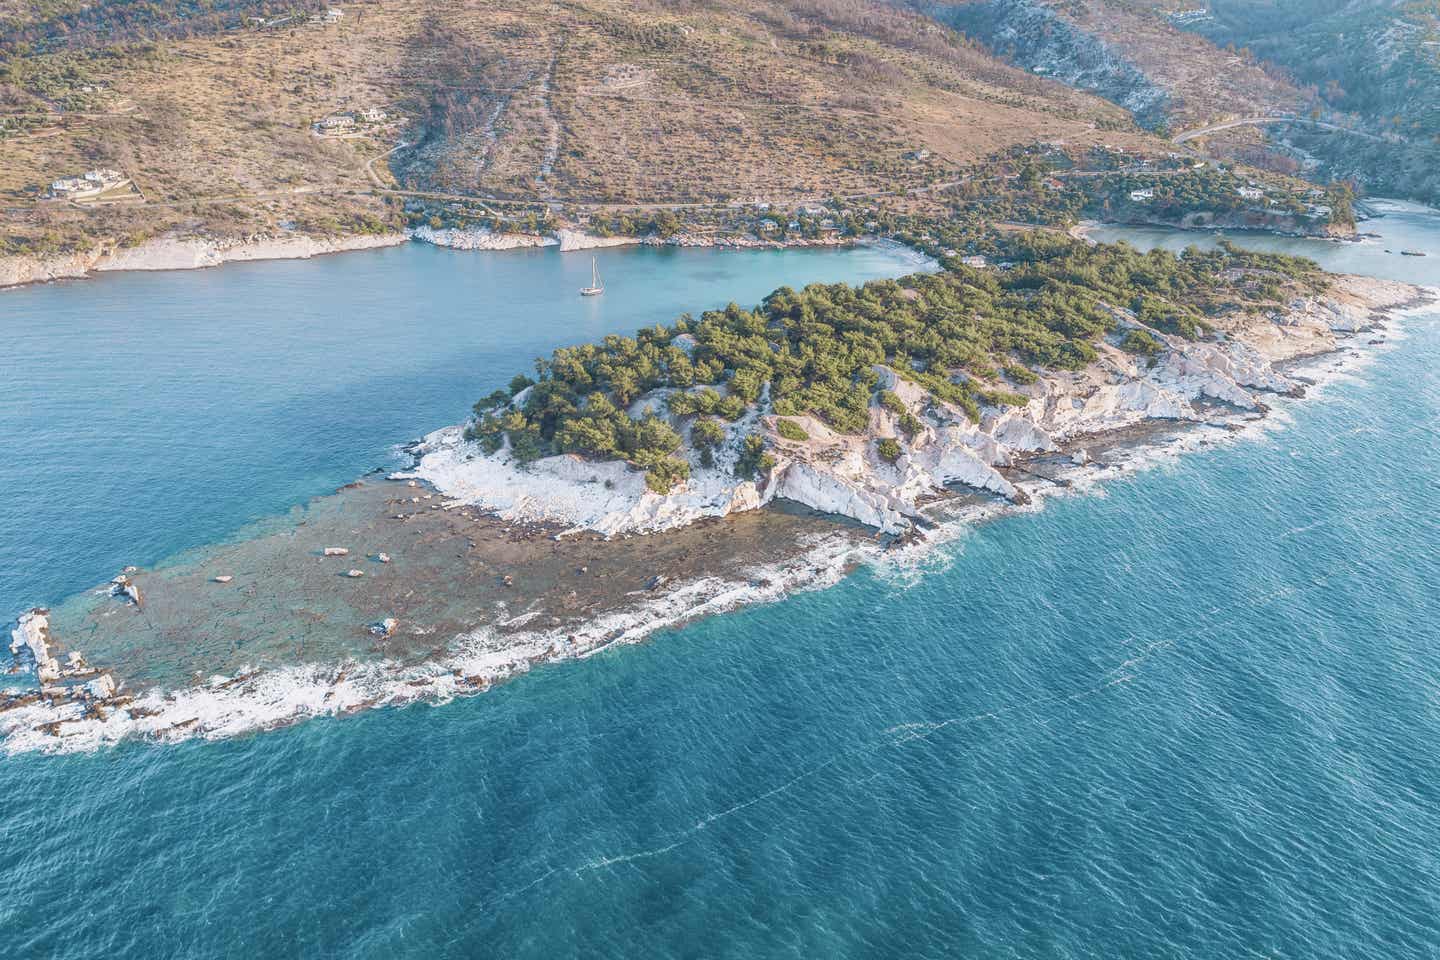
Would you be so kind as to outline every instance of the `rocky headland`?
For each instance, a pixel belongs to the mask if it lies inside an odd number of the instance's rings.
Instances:
[[[1041,372],[1033,383],[1010,385],[1027,400],[1021,406],[986,406],[975,423],[962,410],[887,367],[876,366],[880,387],[901,398],[903,410],[872,403],[867,430],[856,435],[837,432],[813,415],[783,418],[799,426],[805,440],[782,436],[774,412],[764,401],[726,428],[726,437],[708,467],[689,444],[690,478],[666,494],[648,488],[644,475],[621,461],[591,461],[569,453],[519,465],[507,447],[488,455],[464,436],[464,424],[436,431],[413,449],[419,459],[413,474],[449,498],[515,521],[544,522],[607,535],[656,532],[763,506],[779,498],[850,518],[891,534],[908,530],[929,498],[957,486],[1012,499],[1021,496],[1005,471],[1030,456],[1058,451],[1073,440],[1154,421],[1195,422],[1262,414],[1265,395],[1303,392],[1304,384],[1285,372],[1285,362],[1335,350],[1341,341],[1382,321],[1386,312],[1423,302],[1426,293],[1408,284],[1346,275],[1322,295],[1293,300],[1283,312],[1240,313],[1219,319],[1216,339],[1192,341],[1143,323],[1130,311],[1116,307],[1117,331],[1098,345],[1099,359],[1079,372]],[[761,481],[735,478],[739,439],[758,428],[775,456],[775,465]],[[647,393],[631,405],[631,415],[654,414],[682,433],[694,426],[667,412],[668,388]],[[1130,330],[1143,330],[1163,346],[1150,359],[1122,350],[1119,343]],[[902,422],[908,413],[918,423],[903,451],[891,461],[879,452],[877,440],[905,438]]]

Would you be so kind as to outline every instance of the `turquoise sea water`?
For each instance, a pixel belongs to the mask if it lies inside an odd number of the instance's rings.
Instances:
[[[749,306],[785,283],[862,281],[916,270],[909,252],[874,248],[750,251],[614,249],[595,252],[608,287],[604,298],[579,298],[577,290],[590,282],[590,256],[539,249],[486,256],[415,244],[311,260],[232,264],[214,270],[106,275],[98,279],[0,291],[4,375],[0,377],[0,488],[11,492],[0,500],[0,609],[5,616],[103,582],[128,564],[147,565],[186,547],[214,542],[254,519],[271,516],[393,460],[393,446],[464,418],[471,404],[559,345],[587,342],[735,301]]]
[[[441,706],[383,710],[227,741],[0,759],[0,940],[14,956],[567,956],[1428,957],[1440,951],[1440,584],[1440,318],[1419,319],[1369,366],[1285,411],[1289,426],[1105,486],[1105,496],[1053,500],[1044,511],[977,527],[920,570],[867,569],[833,588],[716,618],[587,660],[543,668],[485,695]],[[171,503],[143,508],[152,552],[224,535],[236,522],[338,482],[382,456],[384,441],[424,430],[484,383],[461,363],[432,395],[425,370],[370,378],[271,366],[192,346],[201,337],[177,319],[151,349],[190,357],[174,381],[240,385],[257,371],[294,391],[271,411],[191,418],[218,462],[203,485],[185,462],[131,465],[98,423],[92,476],[83,454],[8,466],[40,497],[93,497],[56,537],[6,555],[5,597],[17,579],[63,593],[129,563],[125,508],[102,512],[107,497],[160,484]],[[45,394],[82,407],[95,392],[137,414],[145,403],[60,358],[26,374]],[[394,304],[344,287],[327,344],[357,364],[344,332],[383,327]],[[1371,258],[1367,247],[1309,245],[1329,265],[1437,283],[1436,261]],[[65,298],[100,296],[106,282],[36,291],[56,332],[85,324]],[[1398,212],[1373,226],[1440,250],[1440,219]],[[193,303],[226,271],[165,277],[174,303]],[[304,479],[286,473],[286,457],[332,439]],[[252,295],[273,283],[262,270],[341,269],[334,261],[258,266]],[[4,504],[7,535],[37,502]],[[383,438],[355,424],[373,415],[395,429]],[[411,290],[444,290],[441,269]],[[227,430],[250,438],[244,454],[225,443]],[[121,474],[101,490],[93,475]],[[186,501],[219,485],[212,501]]]

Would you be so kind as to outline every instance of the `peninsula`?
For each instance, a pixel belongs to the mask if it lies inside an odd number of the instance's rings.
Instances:
[[[537,663],[592,654],[659,628],[834,579],[875,550],[921,549],[960,519],[994,516],[1119,468],[1148,446],[1224,435],[1266,415],[1268,396],[1302,394],[1308,379],[1302,362],[1320,362],[1358,337],[1380,342],[1395,312],[1426,303],[1431,294],[1407,284],[1327,274],[1308,261],[1226,247],[1177,255],[1086,243],[1049,231],[990,236],[997,262],[945,258],[938,271],[865,284],[780,288],[751,310],[734,305],[596,344],[561,348],[477,403],[469,419],[412,444],[413,468],[365,478],[311,504],[297,525],[265,530],[156,569],[125,569],[107,589],[22,615],[13,635],[13,670],[35,676],[0,702],[6,749],[81,749],[126,738],[216,737],[314,716],[478,692]]]

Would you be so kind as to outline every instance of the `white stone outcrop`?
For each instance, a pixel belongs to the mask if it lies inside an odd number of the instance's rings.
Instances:
[[[536,234],[507,233],[481,228],[435,228],[425,225],[409,231],[413,239],[440,246],[458,249],[491,251],[554,246],[560,242],[553,237]]]
[[[484,455],[475,444],[464,441],[460,427],[450,427],[428,435],[417,452],[421,458],[415,474],[431,483],[450,500],[483,508],[506,520],[563,524],[566,528],[594,530],[606,535],[653,532],[683,526],[705,517],[716,517],[761,506],[763,501],[755,483],[737,481],[719,469],[695,469],[689,480],[670,493],[662,496],[646,488],[644,474],[619,461],[592,462],[573,455],[552,456],[524,465],[516,464],[505,448],[493,455]]]
[[[61,664],[50,652],[48,614],[37,609],[21,615],[12,634],[10,649],[13,655],[28,650],[35,663],[38,677],[42,684],[58,680],[61,675]]]
[[[642,238],[625,236],[612,236],[602,237],[571,229],[563,228],[556,231],[555,235],[561,252],[571,252],[592,249],[639,245]]]

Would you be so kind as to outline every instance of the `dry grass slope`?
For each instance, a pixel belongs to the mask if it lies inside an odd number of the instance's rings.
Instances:
[[[958,167],[1011,145],[1042,140],[1156,146],[1119,107],[1007,66],[926,18],[867,0],[555,0],[387,0],[346,4],[340,24],[248,28],[107,50],[57,52],[24,58],[10,67],[11,126],[0,128],[0,199],[9,249],[48,249],[106,240],[127,242],[168,230],[235,236],[295,223],[312,231],[351,232],[396,222],[396,195],[377,195],[376,187],[558,203],[670,204],[756,196],[779,200],[890,191],[944,180]],[[35,186],[96,165],[117,166],[133,176],[145,200],[102,208],[39,201]],[[314,136],[310,124],[327,114],[377,106],[407,121],[337,140]],[[907,155],[922,147],[934,154],[920,163]]]

